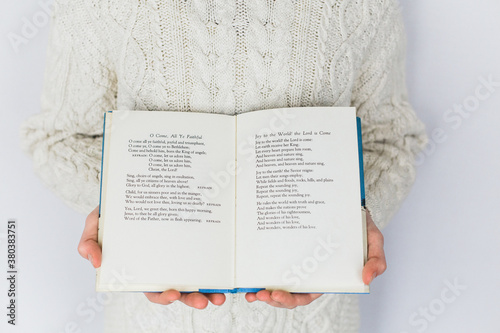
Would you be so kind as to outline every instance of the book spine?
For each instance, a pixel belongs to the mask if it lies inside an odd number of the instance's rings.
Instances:
[[[199,289],[198,292],[203,293],[238,293],[257,292],[261,290],[263,290],[266,288],[235,288],[233,289]]]
[[[101,157],[101,164],[100,181],[99,200],[99,218],[101,214],[101,209],[102,191],[102,187],[103,171],[104,151],[105,134],[106,122],[106,115],[108,112],[112,112],[113,111],[109,111],[104,113],[103,130],[102,148]]]
[[[357,126],[358,142],[359,167],[360,177],[361,202],[361,206],[365,207],[365,190],[364,179],[363,158],[362,136],[361,127],[361,121],[360,117],[356,117]]]

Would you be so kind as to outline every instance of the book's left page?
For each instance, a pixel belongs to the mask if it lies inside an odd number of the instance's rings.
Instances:
[[[163,111],[114,111],[106,113],[103,150],[103,160],[99,230],[99,241],[102,246],[102,264],[97,273],[96,291],[162,291],[172,288],[182,291],[205,289],[231,288],[234,281],[234,245],[235,187],[234,178],[235,142],[235,117],[217,114]]]

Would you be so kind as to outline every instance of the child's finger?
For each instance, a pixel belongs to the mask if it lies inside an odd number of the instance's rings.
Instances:
[[[210,293],[208,294],[204,294],[212,304],[217,305],[222,305],[225,301],[226,298],[224,294],[220,293]]]
[[[257,298],[256,293],[250,293],[250,292],[245,294],[245,297],[248,302],[253,302],[257,300]]]
[[[380,275],[386,270],[387,266],[384,249],[384,239],[383,235],[373,221],[369,213],[367,215],[367,230],[368,252],[368,257],[362,273],[363,282],[368,285],[372,282],[375,277]]]
[[[262,290],[258,292],[257,292],[256,296],[259,301],[262,301],[272,306],[277,307],[283,308],[288,307],[288,306],[279,302],[275,300],[271,297],[271,291],[267,290]]]
[[[181,295],[179,300],[185,304],[194,308],[199,309],[203,309],[207,307],[208,303],[208,298],[204,295],[200,293],[196,292],[192,292],[194,293],[181,293]]]
[[[297,306],[301,306],[309,304],[314,300],[320,297],[323,294],[317,293],[313,294],[309,293],[290,293],[285,291],[277,290],[271,293],[271,298],[289,308],[292,308]]]
[[[175,301],[180,299],[181,295],[180,291],[175,290],[171,289],[161,293],[157,292],[145,292],[144,294],[148,299],[150,301],[157,304],[167,305],[170,304]]]
[[[101,266],[102,253],[98,243],[92,240],[85,240],[87,241],[80,242],[78,246],[78,251],[81,256],[86,259],[92,264],[94,268],[97,268]]]

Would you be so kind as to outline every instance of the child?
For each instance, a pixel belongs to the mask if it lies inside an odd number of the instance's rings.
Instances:
[[[404,73],[404,33],[397,1],[311,0],[264,1],[156,0],[136,1],[94,0],[56,1],[49,47],[41,113],[28,119],[21,130],[25,151],[32,155],[36,172],[66,203],[81,212],[90,212],[77,250],[97,268],[100,264],[100,249],[97,243],[97,211],[102,134],[103,111],[116,109],[202,111],[232,114],[267,108],[306,106],[355,106],[362,122],[368,227],[369,259],[363,272],[363,280],[368,284],[386,269],[382,235],[379,230],[386,225],[408,192],[415,176],[414,156],[426,143],[425,129],[407,101]],[[358,300],[355,295],[292,294],[281,291],[240,294],[183,294],[171,289],[162,293],[115,293],[105,309],[105,332],[224,331],[287,332],[303,331],[357,332],[359,324]]]

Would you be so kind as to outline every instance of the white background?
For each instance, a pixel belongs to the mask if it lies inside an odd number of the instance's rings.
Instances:
[[[482,85],[481,78],[500,82],[500,19],[500,2],[496,0],[401,0],[407,28],[408,42],[408,80],[411,102],[426,125],[433,144],[419,160],[418,178],[407,200],[384,233],[389,269],[372,284],[372,294],[361,296],[362,332],[406,333],[421,332],[500,332],[500,259],[500,219],[497,211],[500,182],[500,87],[495,87],[488,98],[476,99],[476,89]],[[70,332],[72,324],[83,332],[101,332],[102,309],[94,289],[94,270],[88,262],[80,258],[76,250],[85,218],[66,207],[33,176],[31,161],[18,149],[18,126],[28,116],[38,112],[49,24],[43,23],[26,45],[20,45],[17,54],[6,37],[9,32],[20,34],[25,19],[30,21],[43,10],[36,0],[20,2],[1,2],[0,7],[0,100],[2,119],[0,123],[0,142],[2,156],[0,166],[0,275],[0,332],[66,332]],[[18,325],[14,328],[6,324],[7,288],[6,280],[5,227],[8,218],[16,218],[18,222]],[[460,121],[447,121],[444,117],[452,107],[463,104],[471,110],[460,117]],[[466,289],[452,290],[450,285],[456,284]],[[77,309],[88,312],[85,316],[77,315]],[[483,86],[479,91],[484,94],[489,91]],[[441,134],[432,139],[433,132]]]

